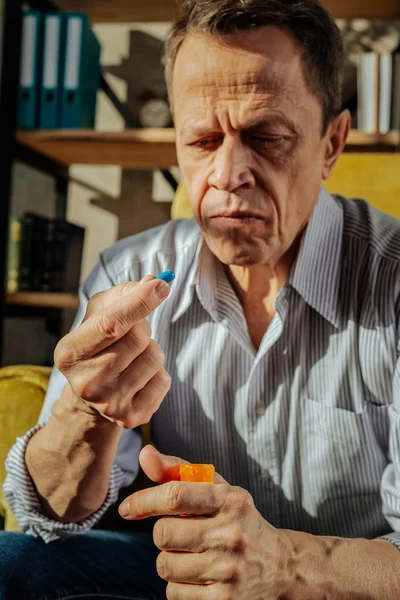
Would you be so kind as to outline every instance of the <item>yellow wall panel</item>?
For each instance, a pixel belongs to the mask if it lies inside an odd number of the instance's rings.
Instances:
[[[400,218],[400,154],[368,153],[346,153],[341,156],[330,179],[324,185],[330,193],[337,193],[352,198],[363,198],[379,209]]]

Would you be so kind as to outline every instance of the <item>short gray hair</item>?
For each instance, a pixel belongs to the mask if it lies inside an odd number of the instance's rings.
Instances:
[[[342,88],[343,46],[341,34],[332,15],[316,0],[180,0],[180,15],[169,31],[165,45],[164,60],[168,90],[172,107],[172,84],[174,67],[179,50],[186,36],[191,33],[210,35],[218,38],[268,25],[279,27],[291,31],[303,50],[304,77],[309,88],[319,99],[323,112],[323,135],[332,120],[339,114],[342,108]]]

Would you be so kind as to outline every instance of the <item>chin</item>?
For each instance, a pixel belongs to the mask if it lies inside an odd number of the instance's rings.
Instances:
[[[267,262],[268,258],[265,252],[262,252],[261,249],[252,247],[248,248],[245,247],[241,248],[215,248],[211,247],[210,249],[223,264],[230,266],[250,267]]]

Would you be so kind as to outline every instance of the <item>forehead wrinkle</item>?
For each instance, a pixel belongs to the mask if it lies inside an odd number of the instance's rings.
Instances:
[[[277,76],[276,72],[270,73],[252,73],[246,72],[242,74],[236,72],[228,73],[213,73],[207,70],[203,77],[195,76],[189,76],[187,80],[187,87],[189,92],[200,93],[205,96],[217,94],[218,96],[229,97],[239,93],[242,94],[260,95],[268,93],[284,93],[287,88],[292,87],[286,82]]]

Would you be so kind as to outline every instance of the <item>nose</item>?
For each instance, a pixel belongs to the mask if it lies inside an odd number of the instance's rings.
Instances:
[[[239,188],[244,187],[250,189],[255,186],[255,179],[250,166],[250,159],[248,150],[240,139],[226,136],[216,152],[213,169],[208,181],[210,186],[222,191],[233,192]]]

